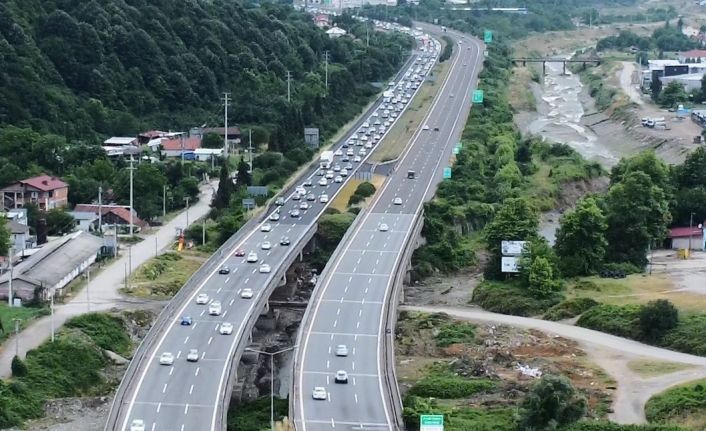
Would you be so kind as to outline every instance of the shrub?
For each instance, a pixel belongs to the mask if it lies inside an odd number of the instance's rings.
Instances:
[[[700,381],[685,385],[672,388],[649,399],[645,406],[645,412],[647,420],[651,422],[668,422],[678,418],[687,418],[693,413],[706,409],[706,380],[700,380]]]
[[[438,333],[435,338],[436,342],[439,347],[447,347],[453,344],[467,344],[475,342],[475,326],[465,322],[454,322],[445,325],[440,328]]]
[[[471,380],[449,374],[443,375],[428,376],[419,381],[410,389],[409,394],[424,397],[430,397],[444,399],[452,399],[468,397],[477,393],[484,392],[494,389],[496,385],[493,381],[485,379]]]
[[[706,338],[704,335],[706,332],[706,315],[694,315],[682,318],[677,326],[665,334],[659,344],[664,347],[678,351],[697,355],[706,356]]]
[[[554,321],[570,318],[572,318],[581,314],[593,307],[600,304],[591,298],[572,298],[574,299],[565,300],[549,309],[542,318]]]
[[[127,333],[122,319],[118,317],[103,313],[91,313],[75,317],[66,322],[66,327],[80,329],[91,338],[96,345],[103,349],[112,351],[122,354],[128,354],[131,348],[131,341]]]
[[[640,329],[639,318],[641,307],[638,305],[619,306],[615,305],[602,304],[593,307],[582,314],[577,323],[579,326],[604,332],[618,336],[634,339],[641,339],[642,334]]]
[[[642,333],[645,338],[648,342],[654,342],[661,339],[666,332],[676,327],[679,321],[678,311],[674,305],[668,300],[660,299],[655,301],[650,301],[649,303],[642,306],[639,315],[639,320]]]
[[[375,186],[371,183],[366,181],[358,185],[354,194],[360,195],[364,198],[366,198],[373,195],[374,194],[376,190]]]
[[[622,262],[618,263],[613,262],[611,263],[605,263],[602,267],[601,271],[621,271],[627,274],[638,274],[643,272],[643,269],[631,263],[626,262]]]
[[[560,294],[555,294],[547,298],[541,299],[537,299],[530,296],[526,289],[520,287],[514,284],[485,281],[478,285],[473,293],[472,302],[479,305],[489,311],[505,314],[524,316],[529,316],[541,313],[558,303],[563,299]]]
[[[675,426],[655,425],[644,425],[624,424],[620,424],[612,422],[598,421],[580,421],[564,429],[564,431],[689,431],[684,428]]]
[[[21,377],[26,376],[27,372],[27,367],[25,363],[22,359],[15,355],[12,360],[11,365],[12,377]]]
[[[520,429],[531,430],[553,430],[559,427],[568,425],[581,419],[586,412],[587,406],[586,400],[577,393],[567,378],[559,376],[548,375],[543,377],[533,385],[523,402],[520,412]]]
[[[356,205],[357,204],[364,200],[364,197],[356,193],[355,193],[351,195],[348,202],[348,206]]]

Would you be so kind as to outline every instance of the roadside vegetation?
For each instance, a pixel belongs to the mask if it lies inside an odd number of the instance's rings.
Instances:
[[[130,355],[133,345],[122,317],[97,313],[92,313],[70,319],[62,330],[58,332],[54,342],[48,341],[28,353],[24,360],[15,358],[12,363],[12,379],[0,382],[0,428],[20,426],[25,420],[42,417],[44,401],[54,398],[106,395],[111,392],[119,382],[119,377],[110,377],[102,371],[112,363],[104,351],[109,350],[121,355]]]
[[[180,252],[174,251],[166,252],[149,260],[140,267],[131,278],[129,290],[124,292],[134,296],[156,299],[163,299],[170,298],[176,294],[186,282],[200,267],[206,261],[207,255],[194,250],[184,250]]]
[[[706,380],[701,380],[672,388],[660,394],[654,396],[646,403],[645,410],[646,417],[649,422],[683,426],[692,429],[699,430],[706,429]]]
[[[270,430],[270,396],[265,396],[252,401],[244,402],[236,404],[232,403],[227,415],[227,431]],[[280,421],[287,416],[289,403],[287,399],[276,397],[274,399],[274,417],[276,422]]]
[[[44,307],[33,307],[29,306],[17,307],[9,307],[6,302],[0,303],[0,329],[0,344],[8,338],[15,332],[15,319],[19,319],[19,327],[20,331],[24,329],[33,320],[49,314],[49,309]]]

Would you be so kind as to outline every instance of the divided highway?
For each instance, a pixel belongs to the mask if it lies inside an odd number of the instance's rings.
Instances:
[[[313,167],[299,180],[306,193],[297,199],[291,190],[287,191],[285,202],[279,208],[277,221],[267,213],[263,219],[250,222],[212,257],[182,290],[163,313],[138,351],[118,391],[105,430],[194,431],[225,429],[224,419],[234,372],[243,350],[248,345],[250,331],[274,288],[316,230],[316,222],[328,203],[320,196],[325,193],[331,201],[350,177],[354,174],[370,155],[363,146],[348,146],[349,140],[371,118],[389,118],[382,108],[382,97],[366,114],[349,134],[333,148],[346,153],[344,146],[356,150],[348,163],[339,155],[335,161],[342,170],[350,163],[349,177],[338,182],[316,174],[320,171],[318,166]],[[391,123],[405,108],[409,101],[400,100],[389,115]],[[399,76],[414,66],[414,59],[423,51],[415,51]],[[413,95],[417,90],[405,89],[400,93]],[[376,132],[384,136],[391,126],[385,130]]]
[[[299,348],[295,359],[294,390],[291,414],[298,431],[315,431],[339,429],[376,430],[398,430],[401,426],[399,419],[401,413],[394,374],[393,354],[385,350],[394,334],[394,321],[388,322],[389,307],[395,307],[398,272],[404,270],[422,219],[421,214],[423,203],[431,198],[452,153],[452,147],[460,138],[470,107],[470,95],[483,61],[483,47],[477,40],[463,34],[448,32],[457,41],[450,71],[425,120],[375,200],[338,248],[321,277],[300,330]],[[408,170],[415,171],[416,179],[408,178]],[[343,377],[347,377],[347,384],[338,383]]]

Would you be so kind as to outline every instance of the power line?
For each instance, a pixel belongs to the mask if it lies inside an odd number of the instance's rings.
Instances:
[[[286,73],[287,85],[287,100],[289,104],[291,101],[291,85],[292,75],[290,71],[287,71]]]

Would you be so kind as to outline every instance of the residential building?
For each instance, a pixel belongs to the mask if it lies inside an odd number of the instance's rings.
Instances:
[[[66,285],[82,273],[93,263],[102,251],[104,244],[102,239],[82,231],[79,231],[49,243],[24,260],[16,264],[12,272],[12,281],[13,297],[18,297],[25,301],[31,300],[36,296],[42,300],[48,300],[52,295],[63,296]],[[0,299],[7,300],[8,296],[10,273],[7,272],[0,277]]]
[[[194,137],[198,137],[202,138],[208,134],[216,134],[223,138],[225,137],[226,133],[225,128],[221,127],[198,127],[190,129],[189,136]],[[236,126],[229,126],[227,132],[227,138],[229,143],[234,144],[239,144],[241,141],[241,130]]]
[[[195,159],[199,161],[207,161],[216,160],[222,157],[223,153],[223,148],[216,149],[208,148],[199,148],[194,151]]]
[[[330,23],[329,16],[326,14],[321,13],[314,15],[313,19],[316,26],[320,28],[326,28],[330,27]]]
[[[130,211],[129,206],[114,205],[110,204],[106,205],[88,204],[78,204],[71,213],[77,221],[79,230],[86,231],[99,231],[99,225],[103,231],[117,226],[119,231],[126,232],[129,230],[130,218]],[[134,232],[138,232],[143,228],[149,225],[148,223],[139,218],[133,208],[132,219]]]
[[[112,137],[104,141],[103,146],[115,146],[119,147],[130,146],[138,146],[138,137]]]
[[[21,180],[4,188],[0,189],[3,199],[3,206],[5,210],[17,208],[21,208],[30,203],[36,204],[42,210],[47,210],[64,207],[68,204],[68,184],[55,177],[44,174],[39,176]]]
[[[201,137],[197,136],[193,137],[179,137],[167,139],[162,139],[161,144],[161,154],[166,157],[180,157],[184,155],[186,159],[193,160],[195,156],[194,155],[195,150],[201,148]]]
[[[20,223],[14,220],[9,220],[7,223],[11,236],[11,245],[14,255],[22,254],[24,250],[36,247],[36,237],[30,235],[30,229],[28,225]]]
[[[691,228],[687,226],[688,227],[674,227],[669,229],[667,244],[669,249],[689,249],[691,243],[691,250],[702,251],[706,249],[704,238],[704,229],[695,226]]]
[[[677,82],[682,85],[687,93],[690,93],[695,90],[699,90],[701,87],[701,82],[704,75],[703,73],[696,73],[692,74],[687,74],[672,76],[667,76],[660,78],[663,86],[665,86],[672,82]]]
[[[338,38],[346,35],[347,33],[346,31],[336,26],[334,26],[334,27],[326,31],[327,35],[332,39]]]

